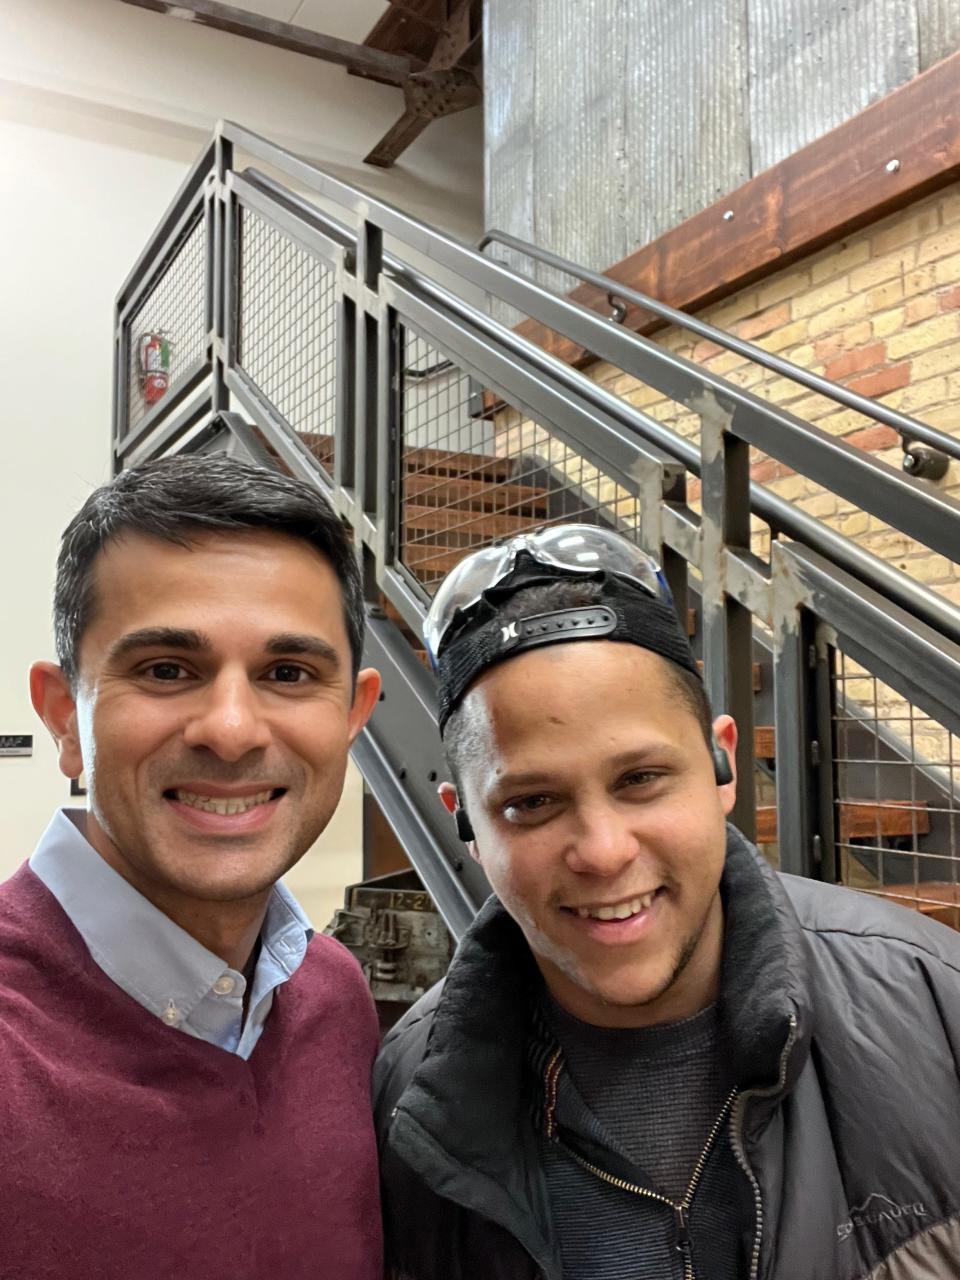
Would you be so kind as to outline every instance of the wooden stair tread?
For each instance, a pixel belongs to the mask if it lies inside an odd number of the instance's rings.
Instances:
[[[461,507],[434,507],[405,503],[402,510],[403,527],[406,531],[415,530],[462,534],[493,540],[542,526],[543,517],[515,515],[506,513],[477,511]]]
[[[843,801],[839,803],[840,838],[842,842],[861,839],[929,834],[930,818],[924,801],[909,802],[877,801]],[[768,843],[777,840],[777,812],[775,806],[760,806],[757,810],[757,843]]]
[[[401,461],[404,469],[411,471],[477,477],[493,481],[509,479],[515,467],[514,459],[473,453],[469,451],[452,451],[426,447],[403,450]],[[331,434],[302,431],[298,433],[300,440],[317,456],[333,456],[336,438]]]
[[[496,481],[509,479],[515,467],[514,459],[478,454],[467,451],[454,452],[427,447],[420,447],[402,451],[401,462],[404,469],[420,473],[429,472],[467,477],[477,477]]]
[[[903,885],[881,885],[871,886],[865,891],[881,896],[906,902],[925,913],[929,913],[945,905],[960,908],[960,883],[934,881]]]
[[[922,913],[928,918],[944,924],[956,930],[960,930],[960,884],[944,882],[921,882],[915,885],[876,885],[860,890]]]
[[[415,473],[404,476],[402,484],[402,496],[405,502],[411,498],[430,499],[430,504],[442,508],[453,504],[470,503],[476,510],[490,510],[497,513],[510,514],[512,509],[517,508],[517,515],[548,515],[547,489],[509,482],[493,484],[482,480],[473,480],[455,476],[447,477],[436,476],[425,473]]]

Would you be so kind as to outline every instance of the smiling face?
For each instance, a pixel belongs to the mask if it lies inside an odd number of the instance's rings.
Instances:
[[[39,663],[33,674],[35,702],[60,743],[62,770],[70,776],[86,771],[90,803],[87,837],[102,856],[151,900],[176,915],[177,903],[234,902],[261,897],[301,857],[327,825],[341,795],[348,750],[376,701],[380,681],[373,671],[361,672],[353,694],[351,659],[339,582],[325,558],[306,542],[282,535],[253,530],[199,535],[186,548],[135,533],[108,543],[94,562],[94,610],[81,642],[78,686],[73,697],[55,667]]]
[[[714,999],[719,978],[723,924],[718,888],[726,851],[725,818],[734,804],[735,784],[717,787],[711,756],[699,724],[665,660],[631,643],[593,642],[564,644],[533,650],[489,669],[466,695],[459,723],[471,742],[460,785],[476,838],[473,849],[498,897],[523,930],[551,992],[572,1014],[597,1025],[638,1026],[688,1017]],[[732,756],[737,730],[728,716],[715,722],[717,740]],[[456,800],[448,783],[442,795],[449,808]]]

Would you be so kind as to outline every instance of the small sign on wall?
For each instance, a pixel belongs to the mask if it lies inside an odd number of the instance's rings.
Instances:
[[[9,734],[0,736],[0,757],[16,757],[31,756],[33,749],[33,735]]]

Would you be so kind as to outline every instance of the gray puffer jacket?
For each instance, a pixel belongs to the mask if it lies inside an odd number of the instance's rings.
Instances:
[[[960,1276],[960,938],[952,930],[873,897],[772,872],[756,851],[731,828],[722,888],[726,929],[720,1014],[725,1046],[739,1086],[728,1135],[742,1171],[742,1192],[752,1205],[754,1228],[744,1275],[751,1280],[951,1280]],[[529,952],[517,926],[492,898],[462,941],[444,984],[426,995],[387,1036],[375,1073],[389,1273],[394,1280],[563,1280],[534,1124],[527,1065]]]

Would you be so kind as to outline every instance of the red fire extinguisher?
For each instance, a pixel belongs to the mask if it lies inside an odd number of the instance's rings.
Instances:
[[[139,342],[140,386],[142,397],[147,404],[154,404],[162,398],[169,386],[170,363],[170,343],[163,330],[141,334]]]

